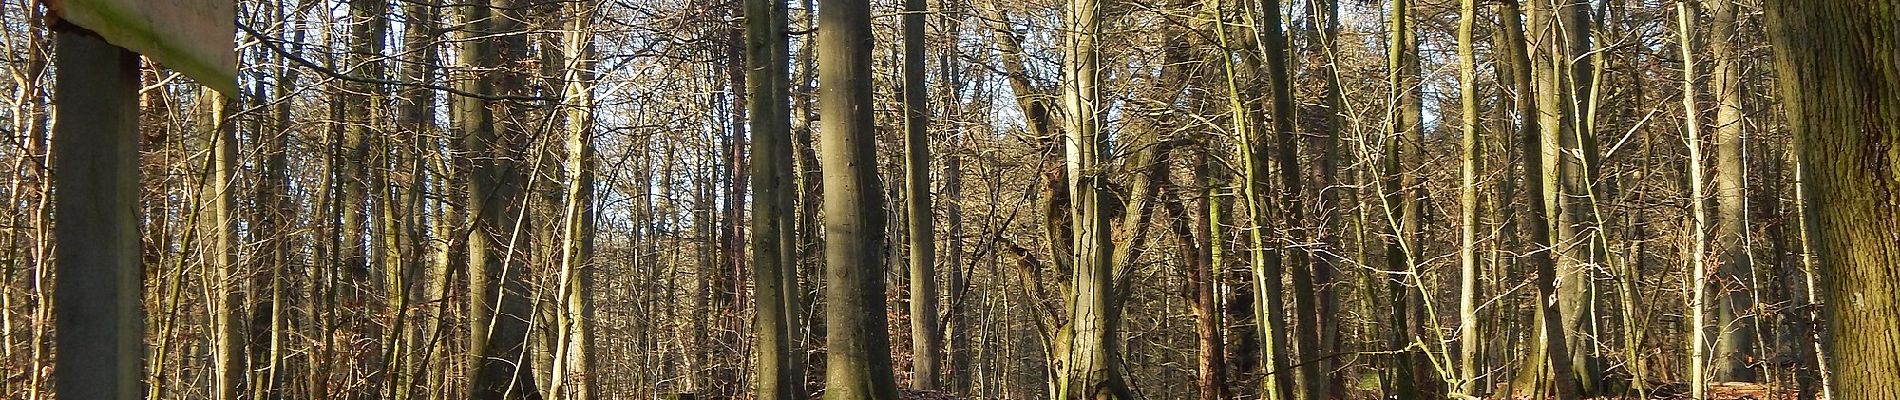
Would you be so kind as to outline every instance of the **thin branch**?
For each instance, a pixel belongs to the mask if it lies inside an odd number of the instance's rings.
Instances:
[[[552,102],[561,100],[555,97],[508,95],[469,92],[438,84],[408,82],[360,77],[346,74],[308,60],[282,47],[283,41],[259,32],[245,24],[239,23],[237,28],[256,38],[266,47],[285,58],[328,77],[346,81],[371,84],[432,89],[460,96],[492,101],[513,101]]]

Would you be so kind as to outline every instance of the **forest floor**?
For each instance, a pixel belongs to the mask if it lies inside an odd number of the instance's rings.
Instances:
[[[1800,392],[1794,388],[1780,388],[1756,383],[1736,382],[1709,383],[1707,399],[1712,400],[1794,400],[1799,398]],[[1686,384],[1680,383],[1671,384],[1652,384],[1647,399],[1665,399],[1669,400],[1690,398]],[[1626,397],[1616,396],[1594,397],[1593,400],[1637,400],[1634,395]],[[1531,400],[1532,396],[1515,396],[1507,398],[1513,400]],[[1826,400],[1826,398],[1816,396],[1820,400]]]
[[[1778,388],[1756,383],[1732,382],[1710,383],[1707,400],[1794,400],[1799,398],[1799,391],[1792,388]],[[1654,385],[1646,399],[1665,400],[1689,399],[1684,383]],[[948,393],[934,391],[922,391],[905,389],[900,392],[900,400],[963,400]],[[1363,398],[1369,400],[1384,399],[1376,394],[1369,393],[1348,393],[1347,398]],[[1634,396],[1607,396],[1590,398],[1592,400],[1640,400]],[[1495,397],[1499,400],[1533,400],[1532,396]],[[1817,396],[1817,400],[1827,400],[1826,398]]]
[[[900,389],[900,400],[962,400],[951,394],[938,391],[928,391],[920,390]]]

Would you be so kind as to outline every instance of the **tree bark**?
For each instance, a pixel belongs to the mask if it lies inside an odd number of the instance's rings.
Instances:
[[[1767,26],[1776,49],[1776,66],[1789,126],[1795,134],[1809,206],[1804,212],[1812,218],[1815,259],[1821,267],[1827,325],[1826,353],[1853,358],[1831,365],[1836,399],[1883,399],[1900,397],[1900,388],[1891,383],[1900,366],[1900,303],[1892,294],[1900,287],[1900,233],[1869,221],[1892,221],[1900,218],[1894,191],[1899,174],[1889,149],[1900,142],[1900,41],[1900,2],[1889,0],[1850,2],[1816,2],[1777,0],[1767,2]]]
[[[1691,294],[1686,308],[1689,315],[1689,349],[1688,382],[1691,400],[1706,400],[1708,356],[1707,311],[1708,270],[1705,259],[1708,249],[1707,227],[1709,219],[1707,212],[1707,199],[1704,191],[1705,175],[1702,159],[1703,142],[1697,100],[1699,91],[1695,83],[1697,76],[1694,59],[1694,33],[1692,28],[1696,16],[1695,5],[1690,2],[1681,2],[1677,4],[1678,16],[1677,23],[1678,47],[1683,60],[1681,101],[1683,105],[1683,120],[1688,159],[1688,200],[1691,204],[1691,243],[1689,269]]]
[[[1710,4],[1713,17],[1708,45],[1714,68],[1711,83],[1716,102],[1713,140],[1716,152],[1713,177],[1715,212],[1710,240],[1719,265],[1713,282],[1720,298],[1715,305],[1715,321],[1721,328],[1714,340],[1712,378],[1717,382],[1754,381],[1756,377],[1749,364],[1754,360],[1762,358],[1755,347],[1757,340],[1756,317],[1753,304],[1757,294],[1753,279],[1753,267],[1748,248],[1747,228],[1748,220],[1747,171],[1743,160],[1744,132],[1741,78],[1741,59],[1736,50],[1736,3],[1732,0],[1705,0]]]
[[[1326,92],[1323,102],[1325,116],[1321,134],[1317,178],[1313,186],[1319,190],[1321,230],[1317,240],[1322,248],[1328,250],[1315,256],[1314,279],[1319,291],[1319,303],[1317,311],[1320,316],[1320,354],[1329,355],[1341,351],[1340,318],[1331,317],[1339,311],[1340,303],[1336,285],[1338,266],[1347,264],[1343,237],[1346,219],[1344,189],[1334,187],[1340,184],[1341,145],[1345,121],[1344,98],[1337,56],[1339,52],[1339,4],[1337,0],[1323,0],[1308,6],[1320,27],[1320,51],[1324,53],[1322,71]],[[1331,374],[1328,379],[1329,392],[1343,392],[1345,388],[1344,374]],[[1325,362],[1320,369],[1330,371],[1333,363]]]
[[[1102,31],[1101,4],[1094,0],[1069,1],[1065,18],[1063,86],[1065,144],[1072,230],[1073,271],[1067,305],[1068,323],[1062,330],[1056,352],[1056,384],[1054,398],[1068,400],[1131,399],[1114,366],[1116,340],[1114,315],[1114,249],[1106,192],[1109,183],[1103,160],[1109,152],[1107,136],[1102,134],[1103,122],[1099,113],[1104,110],[1097,84],[1100,59],[1098,40]]]
[[[792,167],[787,39],[788,14],[785,0],[747,0],[746,5],[746,56],[751,109],[750,122],[753,133],[751,145],[752,191],[753,196],[751,250],[756,313],[754,327],[757,339],[756,398],[763,400],[796,400],[804,397],[803,383],[804,361],[794,356],[792,303],[797,301],[796,261],[795,244],[798,240],[793,224],[792,187]]]
[[[568,58],[564,67],[567,137],[565,143],[566,158],[563,167],[570,175],[565,190],[565,207],[562,217],[559,288],[555,291],[562,309],[557,311],[557,354],[551,375],[553,380],[547,390],[553,397],[592,400],[598,392],[593,330],[595,325],[594,296],[597,266],[593,262],[598,211],[594,194],[596,158],[594,140],[596,103],[593,96],[594,72],[594,52],[591,7],[582,2],[570,5],[568,29],[562,36],[563,52]],[[567,388],[569,378],[575,381]]]
[[[885,233],[887,216],[882,206],[882,188],[875,171],[877,165],[872,91],[870,6],[867,0],[820,0],[817,35],[821,123],[820,140],[823,170],[826,247],[827,383],[824,397],[829,400],[896,400],[897,392],[891,364],[885,296],[885,257],[878,238]]]
[[[1462,148],[1460,175],[1460,241],[1459,254],[1460,268],[1458,352],[1455,370],[1457,394],[1477,397],[1477,361],[1481,343],[1477,315],[1479,268],[1478,252],[1479,192],[1478,175],[1483,158],[1482,140],[1479,136],[1479,127],[1476,56],[1474,46],[1474,32],[1477,21],[1477,0],[1461,0],[1457,33],[1457,44],[1461,110]]]
[[[1282,0],[1266,0],[1261,2],[1264,28],[1260,39],[1264,54],[1271,104],[1271,126],[1276,144],[1276,160],[1280,184],[1280,224],[1285,233],[1280,245],[1284,264],[1291,267],[1290,280],[1292,285],[1294,334],[1298,352],[1296,357],[1285,357],[1297,361],[1297,366],[1275,366],[1280,374],[1292,373],[1292,397],[1305,400],[1324,400],[1329,397],[1324,375],[1328,364],[1320,350],[1320,340],[1318,297],[1314,287],[1314,271],[1320,267],[1312,262],[1311,254],[1305,245],[1310,241],[1303,198],[1304,170],[1299,155],[1299,137],[1293,81],[1294,73],[1288,53],[1291,43],[1282,20]]]
[[[1512,73],[1513,90],[1517,93],[1516,108],[1520,123],[1517,133],[1522,154],[1527,197],[1534,204],[1524,209],[1528,212],[1523,220],[1529,248],[1526,252],[1536,270],[1537,305],[1540,326],[1536,353],[1544,356],[1531,358],[1526,368],[1532,377],[1545,375],[1541,371],[1550,371],[1557,400],[1572,400],[1581,398],[1581,389],[1576,383],[1571,364],[1552,355],[1569,354],[1560,315],[1562,311],[1557,307],[1555,249],[1551,240],[1552,227],[1545,207],[1536,206],[1547,198],[1548,184],[1542,177],[1546,176],[1545,163],[1532,155],[1542,152],[1545,131],[1540,127],[1538,97],[1532,94],[1534,76],[1523,25],[1523,12],[1517,0],[1503,0],[1500,11],[1506,36],[1505,48]]]
[[[1380,170],[1383,219],[1388,223],[1385,240],[1387,270],[1405,272],[1387,278],[1390,290],[1392,330],[1387,343],[1390,351],[1395,351],[1388,367],[1397,396],[1402,400],[1427,397],[1424,391],[1431,376],[1426,360],[1420,359],[1423,351],[1412,346],[1425,331],[1418,326],[1427,322],[1413,315],[1416,308],[1425,307],[1417,260],[1419,249],[1423,189],[1418,184],[1417,173],[1409,171],[1408,156],[1421,159],[1416,150],[1423,134],[1423,104],[1417,34],[1411,10],[1413,0],[1392,0],[1388,18],[1389,33],[1387,51],[1388,85],[1391,92],[1383,147],[1384,155]]]
[[[526,357],[528,322],[534,318],[527,297],[524,258],[516,254],[520,245],[518,231],[529,225],[519,207],[525,207],[524,177],[517,160],[522,160],[525,135],[500,122],[509,108],[504,104],[466,96],[455,98],[462,150],[470,153],[469,170],[464,203],[472,225],[468,231],[467,256],[469,334],[468,349],[469,398],[479,400],[525,399],[539,396]],[[465,30],[459,32],[464,43],[460,63],[477,70],[491,69],[522,58],[524,40],[518,37],[494,37],[494,33],[519,31],[519,11],[512,0],[478,0],[463,6]],[[482,71],[463,83],[474,93],[511,92],[521,87],[520,77],[503,69],[498,73]]]
[[[906,194],[907,226],[910,255],[909,263],[912,358],[911,389],[933,390],[938,387],[940,357],[942,350],[942,341],[938,318],[937,288],[935,266],[935,237],[930,184],[929,113],[928,90],[926,82],[925,17],[929,11],[925,0],[905,0],[905,13],[902,20],[903,40],[902,94],[904,106]]]

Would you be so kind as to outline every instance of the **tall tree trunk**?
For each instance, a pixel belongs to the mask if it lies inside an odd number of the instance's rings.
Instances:
[[[1749,254],[1747,235],[1747,173],[1743,158],[1744,134],[1741,77],[1741,58],[1736,49],[1736,3],[1732,0],[1707,0],[1714,18],[1708,42],[1714,66],[1712,84],[1716,103],[1714,140],[1716,155],[1713,181],[1716,210],[1711,238],[1719,265],[1714,282],[1721,296],[1715,307],[1715,322],[1722,327],[1716,338],[1713,355],[1715,362],[1711,377],[1717,381],[1754,381],[1756,377],[1749,364],[1761,356],[1754,347],[1757,340],[1756,317],[1753,307],[1756,285],[1752,284],[1752,258]]]
[[[343,281],[339,282],[342,304],[367,306],[376,298],[377,284],[372,273],[381,270],[378,239],[372,225],[380,226],[383,221],[369,210],[382,203],[375,195],[383,192],[384,187],[378,185],[371,168],[372,142],[380,136],[383,89],[381,85],[362,82],[346,82],[333,99],[343,118],[333,123],[342,124],[342,148],[336,200],[341,222],[336,231],[340,246],[334,260],[341,268]],[[349,5],[349,54],[343,58],[352,75],[381,80],[384,74],[382,50],[388,28],[389,1],[385,0],[350,0]],[[374,388],[361,394],[383,394],[382,354],[374,349],[358,354],[345,354],[347,377],[366,377]],[[381,333],[367,309],[359,313],[345,312],[339,321],[350,342],[376,343],[369,348],[381,348]]]
[[[1551,119],[1544,122],[1547,164],[1557,172],[1553,177],[1556,183],[1550,203],[1555,231],[1554,244],[1565,250],[1559,256],[1559,300],[1563,313],[1568,353],[1554,355],[1569,361],[1584,395],[1596,394],[1600,381],[1601,361],[1585,337],[1599,337],[1595,324],[1598,319],[1595,270],[1605,261],[1595,204],[1600,182],[1596,174],[1597,152],[1593,127],[1593,54],[1589,37],[1592,24],[1588,5],[1577,2],[1540,2],[1548,16],[1545,28],[1553,35],[1549,41],[1546,100],[1542,109]]]
[[[1192,215],[1181,203],[1185,203],[1186,191],[1177,187],[1175,200],[1169,203],[1169,219],[1181,250],[1181,263],[1187,278],[1187,295],[1190,307],[1195,315],[1195,334],[1198,350],[1196,391],[1200,400],[1220,400],[1228,397],[1225,374],[1226,362],[1221,323],[1222,312],[1218,299],[1220,271],[1213,262],[1213,246],[1219,239],[1212,236],[1212,226],[1218,223],[1212,219],[1211,197],[1196,196],[1201,200],[1194,205]],[[1192,181],[1198,184],[1207,182],[1210,168],[1210,146],[1202,145],[1197,148],[1191,173]]]
[[[1318,313],[1322,318],[1319,324],[1321,354],[1327,356],[1342,351],[1339,330],[1340,318],[1334,318],[1340,307],[1336,286],[1338,266],[1347,265],[1343,240],[1347,206],[1342,195],[1345,190],[1334,187],[1341,183],[1339,175],[1341,167],[1341,144],[1345,121],[1344,99],[1338,62],[1339,4],[1337,0],[1322,0],[1315,4],[1309,4],[1309,11],[1315,14],[1316,23],[1321,25],[1320,45],[1325,61],[1321,70],[1325,84],[1325,97],[1323,101],[1325,116],[1319,145],[1321,154],[1317,163],[1317,178],[1313,186],[1319,190],[1320,212],[1316,217],[1321,219],[1323,225],[1317,239],[1325,252],[1316,257],[1314,280],[1320,291]],[[1330,392],[1336,393],[1345,391],[1345,374],[1331,374],[1327,383]],[[1323,372],[1332,370],[1329,362],[1321,364]]]
[[[930,171],[928,88],[926,84],[925,15],[929,11],[925,0],[905,0],[905,13],[902,20],[904,62],[902,66],[905,139],[906,203],[910,257],[909,262],[912,359],[912,389],[933,390],[938,387],[938,371],[942,340],[939,329],[935,261],[935,219],[931,210]]]
[[[715,312],[722,316],[739,316],[745,314],[739,309],[746,303],[743,279],[748,265],[745,250],[747,243],[745,224],[748,198],[746,191],[750,177],[745,147],[749,141],[746,123],[751,106],[746,81],[745,40],[743,27],[728,29],[729,37],[724,60],[720,65],[726,74],[729,96],[720,95],[727,100],[728,127],[721,138],[719,172],[725,179],[719,183],[718,252],[713,256],[718,264],[715,270],[716,293],[720,296],[715,303]],[[735,397],[744,392],[732,383],[741,381],[745,341],[746,319],[736,317],[726,317],[716,320],[720,327],[715,333],[718,346],[713,353],[720,362],[713,365],[711,376],[715,385],[713,395],[720,397]],[[743,14],[743,2],[733,2],[732,13]]]
[[[563,169],[570,174],[565,191],[565,207],[562,217],[559,287],[556,294],[563,309],[557,311],[557,354],[551,375],[553,381],[546,390],[552,397],[591,400],[598,391],[594,337],[594,294],[597,267],[593,262],[598,211],[594,194],[596,155],[594,141],[596,104],[593,94],[595,57],[592,31],[593,5],[578,1],[568,6],[568,27],[561,40],[567,64],[564,69],[567,135]]]
[[[1460,269],[1458,353],[1455,369],[1457,394],[1477,397],[1477,357],[1480,352],[1480,339],[1477,314],[1479,269],[1478,251],[1479,193],[1478,175],[1483,158],[1482,141],[1479,136],[1479,127],[1476,56],[1474,46],[1474,32],[1477,21],[1477,0],[1461,0],[1457,35],[1457,44],[1461,110],[1462,148],[1460,175],[1460,242],[1459,253]]]
[[[1422,205],[1418,197],[1423,193],[1415,173],[1408,171],[1407,148],[1416,148],[1424,129],[1418,45],[1411,8],[1413,0],[1392,0],[1388,18],[1389,35],[1387,50],[1388,83],[1390,91],[1383,162],[1380,169],[1383,219],[1387,222],[1385,253],[1388,270],[1406,272],[1387,278],[1392,300],[1392,327],[1387,345],[1394,354],[1388,369],[1392,374],[1392,382],[1400,399],[1422,398],[1431,370],[1422,366],[1428,361],[1419,359],[1422,350],[1411,347],[1424,330],[1417,326],[1427,322],[1413,316],[1415,308],[1425,307],[1417,262]]]
[[[456,99],[462,149],[472,155],[464,203],[472,225],[468,232],[467,254],[469,333],[469,398],[479,400],[522,399],[539,397],[526,355],[528,324],[534,317],[527,296],[524,260],[518,249],[525,247],[519,232],[527,226],[525,178],[517,160],[523,160],[525,135],[514,125],[501,122],[512,108],[502,101],[491,101],[465,96]],[[495,68],[523,58],[525,38],[495,34],[520,31],[520,11],[513,0],[478,0],[464,6],[465,47],[461,52],[461,63],[477,70]],[[483,72],[466,83],[473,93],[517,93],[524,86],[520,76],[505,69],[495,73]]]
[[[756,398],[763,400],[796,400],[804,397],[803,383],[804,361],[794,356],[792,303],[798,300],[795,243],[799,240],[794,229],[792,198],[792,140],[790,122],[787,30],[788,16],[785,0],[747,0],[746,5],[747,65],[753,137],[751,145],[752,191],[752,226],[751,249],[756,313],[754,327],[757,337]]]
[[[1833,366],[1834,394],[1843,400],[1900,398],[1900,388],[1890,383],[1900,369],[1900,346],[1892,339],[1900,336],[1900,302],[1892,295],[1900,284],[1894,265],[1900,265],[1900,235],[1868,222],[1900,220],[1900,209],[1893,193],[1897,172],[1888,151],[1900,140],[1900,75],[1900,21],[1900,1],[1818,2],[1776,0],[1767,2],[1767,26],[1776,49],[1776,65],[1789,126],[1795,132],[1804,183],[1814,231],[1814,252],[1823,272],[1824,312],[1828,325],[1827,354],[1853,357]]]
[[[885,296],[885,261],[879,238],[885,231],[887,218],[881,203],[882,188],[875,171],[876,165],[872,91],[870,6],[868,0],[820,0],[817,38],[820,93],[822,168],[829,172],[823,176],[826,247],[827,382],[824,397],[829,400],[896,400],[897,392],[891,364]]]
[[[948,364],[944,375],[946,379],[944,390],[956,395],[970,395],[974,376],[972,340],[970,335],[977,331],[968,316],[974,295],[971,286],[974,275],[973,264],[964,258],[964,219],[961,203],[963,199],[962,182],[964,171],[962,165],[963,154],[952,152],[946,155],[942,165],[944,209],[946,224],[945,250],[948,273],[946,284],[950,302],[945,313],[944,335],[948,342],[945,348]],[[955,45],[941,53],[941,90],[946,137],[955,142],[964,140],[963,121],[962,82],[959,60],[960,52]],[[944,21],[951,37],[958,37],[963,16],[961,6],[946,4]]]
[[[341,161],[343,166],[339,182],[342,186],[337,199],[342,210],[339,232],[342,247],[337,257],[350,281],[348,295],[357,299],[346,302],[368,301],[369,293],[362,292],[373,286],[369,275],[372,270],[370,250],[365,241],[368,219],[372,216],[367,211],[372,180],[369,169],[370,142],[377,133],[381,98],[380,85],[349,81],[348,87],[336,96],[337,106],[343,113],[343,119],[337,123],[344,124],[342,142],[345,154]],[[350,0],[350,54],[344,61],[353,68],[352,75],[381,80],[383,73],[381,51],[387,29],[388,0]],[[369,330],[371,324],[366,320],[350,322],[356,325],[354,333],[373,340],[376,336]],[[361,362],[359,366],[368,367],[373,362]]]
[[[1696,84],[1697,76],[1694,59],[1694,24],[1696,13],[1694,3],[1681,2],[1677,4],[1677,29],[1680,55],[1684,61],[1682,69],[1682,87],[1683,121],[1688,157],[1688,200],[1691,204],[1691,248],[1689,256],[1690,296],[1686,309],[1689,314],[1689,347],[1688,378],[1692,400],[1706,400],[1708,355],[1707,310],[1708,269],[1705,258],[1708,251],[1707,225],[1709,220],[1706,209],[1707,199],[1704,193],[1705,173],[1703,168],[1700,111],[1697,105],[1698,90]]]
[[[1230,118],[1235,139],[1235,152],[1239,158],[1240,200],[1247,210],[1246,236],[1250,269],[1243,279],[1252,295],[1246,304],[1246,315],[1255,322],[1252,334],[1260,340],[1257,346],[1244,342],[1238,347],[1242,350],[1253,350],[1237,360],[1244,363],[1255,360],[1266,363],[1268,374],[1260,384],[1263,399],[1280,400],[1291,396],[1291,375],[1284,367],[1288,365],[1286,350],[1284,309],[1280,303],[1282,275],[1279,253],[1273,250],[1264,231],[1271,223],[1267,188],[1268,178],[1265,138],[1260,137],[1256,114],[1250,110],[1252,91],[1242,88],[1240,70],[1232,63],[1233,50],[1226,50],[1217,58],[1222,65]],[[1216,36],[1221,49],[1233,48],[1227,33],[1229,23],[1224,16],[1216,18]],[[1243,7],[1240,11],[1244,14],[1250,11]],[[1252,367],[1241,371],[1252,372]],[[1258,18],[1242,17],[1246,20]]]
[[[1116,361],[1113,276],[1114,248],[1105,191],[1109,184],[1104,160],[1109,153],[1107,136],[1102,134],[1103,122],[1099,113],[1104,110],[1097,85],[1100,56],[1098,50],[1102,5],[1094,0],[1070,1],[1066,8],[1063,75],[1067,167],[1072,229],[1073,273],[1068,302],[1068,324],[1064,327],[1056,353],[1058,362],[1054,398],[1067,400],[1131,398],[1112,364]]]
[[[1292,266],[1291,277],[1295,329],[1299,366],[1275,365],[1276,375],[1292,374],[1292,397],[1305,400],[1323,400],[1328,397],[1324,374],[1326,363],[1320,351],[1320,330],[1316,327],[1319,316],[1313,277],[1314,266],[1306,246],[1309,240],[1303,195],[1303,169],[1298,152],[1299,138],[1293,80],[1288,48],[1292,42],[1288,37],[1283,21],[1281,0],[1266,0],[1261,2],[1261,41],[1265,61],[1272,111],[1271,126],[1276,146],[1276,160],[1280,183],[1280,224],[1286,235],[1281,241],[1280,251],[1285,265]],[[1277,307],[1278,302],[1269,301],[1264,304]]]
[[[1545,163],[1530,155],[1542,152],[1545,132],[1540,126],[1538,96],[1532,94],[1534,76],[1524,31],[1523,12],[1517,0],[1503,0],[1500,11],[1506,36],[1505,50],[1512,75],[1513,90],[1517,93],[1516,114],[1520,122],[1517,134],[1520,138],[1527,197],[1532,204],[1523,220],[1529,247],[1526,252],[1536,270],[1537,305],[1540,330],[1535,346],[1543,356],[1531,358],[1526,367],[1532,377],[1545,375],[1541,371],[1548,371],[1553,380],[1556,398],[1560,400],[1579,400],[1581,389],[1576,383],[1571,364],[1555,356],[1569,353],[1561,320],[1561,312],[1556,303],[1556,269],[1551,238],[1552,228],[1547,214],[1548,208],[1536,206],[1547,198],[1548,181],[1540,178],[1546,176]]]
[[[410,304],[424,304],[404,333],[406,361],[399,368],[398,397],[436,400],[444,384],[434,379],[443,374],[449,364],[437,364],[436,359],[442,354],[436,339],[442,330],[440,304],[447,281],[445,269],[447,232],[433,230],[438,227],[446,228],[442,221],[449,214],[424,211],[437,208],[425,207],[426,193],[452,193],[452,187],[441,177],[430,180],[434,160],[429,149],[433,149],[440,134],[436,115],[438,103],[435,89],[407,88],[400,92],[401,103],[398,126],[412,133],[415,153],[408,166],[412,171],[410,194],[405,201],[409,215],[416,223],[406,231],[412,239],[404,275],[418,282],[409,286],[411,295],[405,300]],[[405,4],[404,37],[402,80],[433,85],[440,60],[437,52],[439,28],[438,5],[418,1]]]
[[[244,364],[243,333],[240,317],[243,278],[238,258],[236,179],[237,155],[236,127],[227,120],[227,102],[224,96],[208,89],[200,92],[199,108],[204,112],[199,129],[204,138],[207,152],[205,178],[200,187],[200,212],[197,218],[209,237],[202,256],[216,277],[212,291],[216,303],[207,306],[214,321],[211,327],[213,341],[214,399],[233,400],[240,396],[248,367]]]
[[[252,355],[253,370],[252,399],[279,399],[284,397],[286,343],[290,317],[287,300],[292,252],[293,225],[295,209],[290,193],[291,179],[288,168],[291,130],[291,98],[299,73],[286,62],[278,71],[282,77],[273,83],[274,106],[272,110],[272,130],[259,133],[262,162],[259,177],[262,181],[255,192],[258,214],[254,240],[264,244],[259,256],[252,258],[270,272],[262,275],[261,286],[269,291],[264,298],[253,302],[259,305],[253,318]]]

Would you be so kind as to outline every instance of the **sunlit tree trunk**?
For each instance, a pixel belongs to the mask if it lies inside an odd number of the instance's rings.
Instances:
[[[1900,397],[1900,389],[1891,382],[1900,369],[1900,319],[1900,302],[1891,294],[1898,290],[1895,266],[1900,264],[1900,234],[1873,221],[1900,220],[1900,208],[1891,189],[1899,175],[1888,151],[1900,140],[1900,43],[1893,34],[1900,31],[1900,2],[1889,0],[1850,2],[1819,2],[1776,0],[1767,2],[1767,26],[1776,49],[1776,66],[1789,126],[1796,136],[1808,204],[1806,214],[1812,217],[1815,258],[1822,273],[1827,325],[1826,352],[1843,360],[1831,369],[1835,399],[1883,399]]]
[[[1708,44],[1714,68],[1710,82],[1715,99],[1714,143],[1716,152],[1713,177],[1715,212],[1710,239],[1719,264],[1713,284],[1719,296],[1714,308],[1714,322],[1721,325],[1714,342],[1712,378],[1717,381],[1753,381],[1757,378],[1748,364],[1761,357],[1755,348],[1757,339],[1756,314],[1753,308],[1757,285],[1753,284],[1753,267],[1746,237],[1748,221],[1747,171],[1743,160],[1744,130],[1741,78],[1741,58],[1737,50],[1736,9],[1740,6],[1732,0],[1705,0],[1710,6],[1713,17]]]
[[[1457,394],[1472,396],[1478,395],[1476,367],[1481,341],[1477,315],[1479,268],[1478,252],[1479,192],[1478,176],[1483,158],[1482,141],[1479,136],[1479,126],[1476,60],[1474,45],[1474,32],[1477,21],[1477,5],[1475,0],[1461,0],[1457,33],[1457,44],[1461,110],[1462,148],[1460,175],[1460,241],[1459,252],[1460,270],[1458,352],[1455,369]]]
[[[1068,400],[1129,398],[1114,366],[1116,337],[1112,306],[1114,295],[1113,275],[1114,247],[1106,201],[1107,173],[1103,162],[1109,147],[1107,138],[1101,131],[1103,127],[1101,98],[1097,84],[1099,65],[1098,39],[1102,31],[1101,4],[1093,0],[1078,0],[1068,3],[1065,17],[1063,90],[1065,143],[1069,191],[1071,196],[1073,274],[1067,306],[1068,324],[1064,327],[1056,353],[1057,369],[1054,398]]]
[[[1694,60],[1694,43],[1695,5],[1690,2],[1677,3],[1677,29],[1679,54],[1684,61],[1681,80],[1684,130],[1688,157],[1689,201],[1691,205],[1689,271],[1690,278],[1688,282],[1690,295],[1687,306],[1689,339],[1688,382],[1691,400],[1702,400],[1706,398],[1708,357],[1707,309],[1708,269],[1705,258],[1708,251],[1707,227],[1709,219],[1707,212],[1707,198],[1704,192],[1705,174],[1703,166],[1700,112],[1696,99],[1699,92],[1696,84],[1697,76]]]
[[[1540,1],[1541,8],[1546,14],[1542,29],[1550,33],[1546,55],[1545,84],[1541,109],[1549,119],[1544,121],[1547,171],[1555,181],[1548,206],[1553,207],[1554,243],[1559,249],[1559,300],[1563,315],[1568,353],[1552,355],[1568,360],[1584,395],[1596,394],[1600,385],[1601,361],[1586,336],[1597,337],[1598,304],[1595,271],[1605,262],[1595,205],[1600,181],[1596,173],[1597,153],[1593,123],[1593,52],[1590,37],[1592,22],[1589,5],[1578,2]]]
[[[751,107],[752,214],[751,250],[756,313],[754,327],[757,340],[757,355],[755,397],[762,400],[795,400],[804,397],[802,377],[805,363],[794,355],[792,303],[798,301],[795,245],[798,240],[793,224],[792,140],[790,122],[788,60],[786,31],[788,19],[785,0],[748,0],[746,4],[746,39],[748,81]]]
[[[519,164],[526,135],[501,122],[511,108],[478,98],[457,97],[457,112],[462,150],[470,153],[469,170],[464,203],[472,225],[468,231],[467,258],[469,331],[468,350],[469,398],[477,400],[521,399],[539,396],[526,356],[528,325],[533,316],[523,275],[525,259],[517,250],[526,247],[519,233],[529,225],[521,208],[528,205],[524,194],[525,178]],[[524,57],[524,38],[492,35],[497,32],[514,32],[520,29],[520,11],[513,0],[476,1],[464,6],[465,46],[461,52],[461,64],[475,69],[490,68]],[[521,87],[521,78],[511,73],[478,73],[468,84],[474,93],[502,92],[513,93]]]
[[[942,340],[939,329],[936,275],[935,270],[935,220],[931,205],[929,132],[930,116],[926,81],[925,32],[925,14],[929,11],[925,0],[905,0],[905,12],[902,23],[903,41],[902,93],[904,106],[905,150],[905,196],[910,257],[909,261],[912,362],[911,388],[922,390],[935,390],[938,385],[938,371]]]
[[[206,89],[199,93],[199,108],[203,113],[198,129],[203,136],[207,152],[205,175],[200,187],[200,212],[197,218],[206,234],[203,257],[215,277],[212,290],[216,302],[208,307],[214,321],[211,328],[213,340],[214,399],[233,400],[240,396],[248,367],[244,364],[243,329],[240,318],[243,281],[238,257],[236,180],[237,158],[236,128],[227,118],[227,102],[222,94]]]
[[[870,6],[867,0],[820,0],[817,33],[820,109],[822,122],[820,143],[822,168],[829,172],[823,175],[826,248],[827,383],[824,393],[826,400],[896,400],[897,392],[892,367],[885,296],[885,257],[880,245],[887,219],[881,200],[882,187],[877,178],[872,93]]]
[[[1532,205],[1525,208],[1524,228],[1529,248],[1524,251],[1536,270],[1537,302],[1539,329],[1533,347],[1537,349],[1524,367],[1533,380],[1545,375],[1552,377],[1555,397],[1561,400],[1579,399],[1581,390],[1576,383],[1569,362],[1554,355],[1569,354],[1560,317],[1561,310],[1557,307],[1555,249],[1551,240],[1552,227],[1547,212],[1549,208],[1538,206],[1548,197],[1549,181],[1539,178],[1546,175],[1546,163],[1531,155],[1543,152],[1546,131],[1540,127],[1538,96],[1533,94],[1534,75],[1524,31],[1523,11],[1516,0],[1503,0],[1500,10],[1506,37],[1504,47],[1512,76],[1513,89],[1517,94],[1515,101],[1519,124],[1518,129],[1527,197]]]
[[[1223,52],[1215,58],[1222,66],[1230,122],[1233,133],[1240,194],[1238,201],[1246,210],[1243,227],[1250,269],[1247,274],[1239,276],[1252,296],[1246,297],[1244,315],[1255,323],[1250,336],[1244,337],[1236,350],[1245,355],[1233,358],[1243,364],[1266,363],[1268,375],[1259,383],[1262,399],[1281,400],[1291,396],[1291,374],[1281,368],[1287,365],[1285,351],[1284,312],[1279,302],[1281,277],[1280,262],[1263,230],[1271,223],[1266,185],[1268,181],[1265,139],[1260,137],[1256,116],[1249,108],[1251,91],[1241,88],[1241,71],[1232,60],[1235,39],[1229,37],[1228,27],[1233,23],[1225,21],[1224,12],[1216,8],[1216,37]],[[1245,369],[1237,369],[1239,375],[1255,372],[1250,366]],[[1247,337],[1258,338],[1258,345],[1245,342]]]
[[[595,60],[592,21],[594,8],[586,3],[574,3],[567,8],[569,22],[561,40],[567,64],[564,68],[564,84],[566,135],[564,168],[570,176],[565,189],[565,206],[562,216],[559,287],[556,292],[563,309],[557,311],[557,348],[548,392],[552,397],[582,400],[592,400],[598,392],[594,330],[594,292],[598,266],[593,262],[598,213],[594,192],[596,160],[595,139],[595,111],[598,107],[593,94]]]

